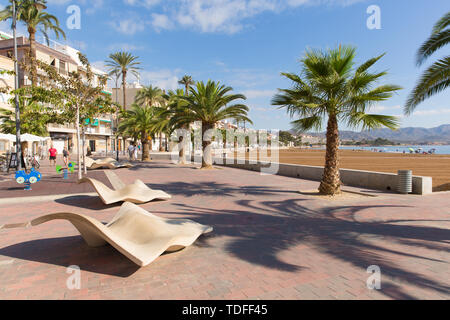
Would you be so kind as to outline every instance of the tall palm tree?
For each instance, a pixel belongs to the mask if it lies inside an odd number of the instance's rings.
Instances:
[[[131,109],[124,112],[123,119],[119,126],[119,131],[125,135],[131,135],[135,139],[140,139],[142,146],[142,161],[146,161],[150,159],[149,148],[150,138],[154,131],[154,112],[153,108],[145,105],[132,104]]]
[[[140,70],[140,62],[138,61],[139,57],[135,56],[128,52],[117,52],[109,55],[109,60],[106,61],[106,66],[111,68],[110,72],[119,71],[122,76],[123,103],[123,107],[125,110],[127,105],[126,102],[126,79],[129,71],[136,76],[138,76],[138,70]]]
[[[182,77],[182,79],[178,81],[178,84],[184,86],[184,92],[187,97],[190,93],[191,85],[192,87],[195,83],[195,82],[192,78],[192,76],[186,75]],[[180,141],[180,145],[182,144],[182,146],[180,146],[179,154],[179,164],[185,164],[186,162],[185,157],[186,141],[180,139],[184,139],[184,135],[179,137]],[[190,126],[189,122],[188,124],[185,124],[180,128],[186,131],[184,132],[188,132],[190,127]]]
[[[188,95],[189,95],[190,89],[195,83],[191,76],[187,75],[184,75],[182,79],[178,81],[178,84],[186,86],[185,87],[185,94]]]
[[[64,32],[60,27],[60,23],[57,17],[46,12],[38,9],[35,5],[34,1],[26,0],[17,12],[17,19],[26,25],[29,36],[30,50],[29,54],[31,59],[30,63],[31,69],[31,78],[33,87],[37,84],[37,69],[35,61],[36,59],[36,34],[39,30],[43,34],[48,44],[49,44],[49,39],[48,32],[52,31],[58,39],[61,35],[65,40],[66,36]],[[8,5],[4,10],[0,11],[0,21],[12,19],[13,15],[12,9],[12,5]]]
[[[249,109],[246,105],[237,103],[229,105],[236,100],[242,99],[245,100],[245,96],[241,94],[229,94],[233,89],[210,80],[205,84],[202,82],[197,82],[196,88],[191,88],[191,94],[188,96],[179,96],[179,99],[186,102],[187,107],[183,112],[175,114],[171,121],[177,126],[185,125],[197,121],[201,121],[202,125],[202,145],[203,151],[202,164],[202,168],[212,168],[212,157],[210,148],[211,140],[204,134],[209,130],[215,128],[215,124],[219,121],[231,118],[236,118],[241,120],[245,120],[252,123],[247,116]]]
[[[338,123],[342,122],[351,127],[360,127],[364,129],[371,129],[383,127],[394,129],[398,128],[398,121],[396,117],[384,115],[369,114],[365,113],[374,103],[386,100],[391,97],[393,93],[401,88],[394,85],[385,85],[374,87],[375,83],[387,72],[371,73],[367,70],[385,55],[384,54],[369,60],[357,68],[354,68],[355,48],[349,47],[340,47],[326,52],[315,50],[308,50],[301,62],[302,70],[301,75],[290,73],[281,73],[287,78],[293,81],[293,87],[289,89],[279,89],[280,93],[274,96],[271,104],[286,108],[291,118],[298,117],[293,123],[294,127],[300,131],[313,129],[320,130],[323,122],[327,121],[326,142],[326,155],[324,173],[319,189],[320,193],[327,195],[334,195],[340,193],[339,155],[338,157],[339,138]]]
[[[420,103],[434,95],[446,89],[450,86],[450,56],[447,56],[439,60],[429,67],[424,73],[409,97],[404,108],[404,112],[409,116]],[[450,43],[450,11],[435,24],[431,35],[425,42],[418,51],[417,56],[417,65],[420,66],[432,55],[437,51]]]

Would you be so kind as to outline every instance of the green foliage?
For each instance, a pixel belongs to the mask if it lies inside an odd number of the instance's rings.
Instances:
[[[83,124],[85,119],[95,118],[100,114],[107,114],[116,110],[115,106],[112,102],[110,96],[105,96],[101,93],[106,85],[107,78],[103,76],[98,76],[98,85],[94,85],[93,81],[95,76],[87,59],[83,54],[79,53],[80,60],[83,64],[84,70],[72,72],[65,76],[61,75],[54,67],[38,60],[34,61],[43,72],[39,75],[41,86],[22,87],[16,91],[20,97],[28,102],[27,106],[32,106],[35,111],[51,115],[50,123],[75,123],[78,108],[80,124]],[[25,113],[22,117],[23,121],[27,121]],[[22,65],[26,69],[31,67],[28,65]]]
[[[386,100],[391,97],[393,93],[401,88],[394,85],[386,85],[374,87],[375,82],[387,73],[369,73],[368,69],[384,55],[369,60],[357,68],[354,68],[355,49],[351,47],[342,47],[338,49],[326,51],[308,50],[301,62],[302,67],[301,76],[291,73],[281,73],[293,82],[293,86],[288,89],[279,89],[280,93],[273,98],[272,104],[285,108],[290,116],[298,118],[292,124],[297,131],[320,130],[328,115],[335,116],[340,121],[351,127],[360,127],[364,129],[375,129],[385,126],[392,129],[398,128],[398,119],[392,116],[367,114],[366,111],[377,102]]]
[[[429,66],[422,75],[420,79],[408,98],[404,108],[404,112],[406,115],[410,115],[420,103],[450,87],[450,56],[446,56]],[[436,23],[430,36],[423,44],[418,51],[417,56],[417,65],[421,65],[436,52],[450,43],[450,12],[448,12]]]
[[[135,98],[135,103],[148,106],[153,107],[159,106],[165,103],[164,95],[163,90],[157,87],[154,87],[151,85],[147,86],[145,86],[141,89],[138,92]]]
[[[19,8],[17,8],[17,20],[23,22],[27,28],[30,33],[35,33],[39,31],[43,34],[48,44],[49,40],[48,31],[53,31],[56,37],[59,38],[61,35],[65,40],[66,36],[60,25],[59,21],[56,16],[50,14],[44,11],[39,11],[33,4],[34,1],[28,0],[22,1],[23,5]],[[7,7],[0,12],[0,21],[12,19],[12,5],[8,5]]]
[[[184,101],[180,109],[176,109],[171,120],[171,124],[175,127],[181,127],[200,120],[202,124],[213,125],[219,121],[232,118],[251,122],[247,115],[249,108],[243,104],[229,104],[239,99],[247,99],[243,94],[229,94],[233,89],[210,80],[206,84],[198,81],[196,87],[190,89],[190,95],[186,96],[178,96],[179,102]]]
[[[106,61],[106,66],[111,68],[111,72],[115,72],[119,71],[123,76],[130,72],[138,77],[138,70],[140,70],[140,62],[136,61],[140,58],[135,56],[128,52],[117,52],[109,55],[109,60]]]

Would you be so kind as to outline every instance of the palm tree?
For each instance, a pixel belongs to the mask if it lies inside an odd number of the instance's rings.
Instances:
[[[188,95],[189,95],[190,90],[191,86],[195,84],[195,83],[191,76],[187,75],[184,75],[182,79],[178,81],[178,84],[186,86],[185,87],[185,94]]]
[[[38,30],[43,34],[48,44],[49,44],[49,40],[48,31],[53,31],[58,39],[61,35],[65,40],[66,36],[65,33],[60,27],[59,20],[54,16],[37,8],[33,0],[25,0],[24,4],[17,12],[17,17],[18,21],[22,21],[26,26],[29,34],[30,52],[31,80],[34,87],[37,83],[37,69],[35,61],[36,59],[36,34]],[[0,21],[12,19],[13,15],[12,9],[12,5],[10,5],[0,12]]]
[[[150,138],[153,133],[154,119],[154,112],[153,108],[145,105],[132,104],[131,109],[124,112],[123,119],[119,125],[119,132],[126,136],[132,136],[135,140],[139,139],[141,140],[143,152],[142,153],[142,161],[146,161],[150,159],[149,148]]]
[[[192,76],[186,75],[182,77],[182,79],[178,81],[178,84],[185,86],[184,91],[185,95],[188,96],[190,92],[191,86],[195,84],[195,82],[192,78]],[[179,164],[185,164],[186,162],[185,157],[186,141],[183,140],[185,136],[180,136],[179,139],[180,144],[179,157]],[[185,130],[185,132],[189,131],[190,125],[189,123],[182,126],[181,129]]]
[[[106,66],[111,68],[110,73],[117,71],[121,72],[122,78],[123,102],[123,107],[125,110],[127,106],[126,101],[126,80],[128,72],[130,72],[136,76],[138,76],[138,73],[140,62],[138,61],[139,57],[135,56],[128,52],[117,52],[109,55],[109,60],[106,61]]]
[[[138,104],[154,107],[157,105],[161,105],[164,101],[164,94],[163,90],[157,87],[153,87],[152,85],[148,85],[150,86],[145,86],[141,89],[138,92],[135,98],[135,102]]]
[[[150,85],[146,86],[139,90],[135,98],[135,102],[138,104],[145,105],[152,108],[161,107],[165,102],[164,94],[163,90],[157,87],[152,87],[154,86]],[[160,152],[162,148],[162,131],[158,131],[159,134]],[[155,114],[156,116],[156,109]]]
[[[287,78],[293,81],[293,87],[289,89],[279,89],[280,93],[274,96],[272,103],[286,109],[291,117],[299,117],[293,122],[294,128],[300,131],[313,129],[320,130],[323,122],[327,120],[326,145],[326,155],[324,173],[319,189],[320,193],[327,195],[334,195],[340,193],[340,186],[339,159],[338,155],[339,139],[338,122],[340,121],[351,127],[362,127],[362,129],[371,129],[383,127],[394,129],[398,128],[398,121],[396,117],[384,115],[369,114],[365,113],[374,103],[386,100],[391,97],[393,93],[401,88],[394,85],[385,85],[374,87],[375,83],[387,72],[371,73],[367,70],[385,55],[370,59],[354,70],[355,47],[338,47],[340,48],[326,51],[308,50],[301,61],[302,69],[301,75],[290,73],[281,73]]]
[[[450,86],[450,56],[447,56],[439,60],[429,67],[424,73],[416,86],[410,95],[404,108],[404,113],[408,115],[411,114],[420,103],[434,95],[446,89]],[[450,43],[450,11],[435,24],[431,35],[426,42],[422,45],[417,54],[417,65],[420,66],[434,53],[446,45]]]
[[[178,127],[197,121],[202,121],[202,145],[203,151],[202,164],[202,168],[212,168],[212,159],[210,147],[211,141],[204,133],[210,133],[208,130],[214,129],[217,122],[223,120],[231,118],[245,120],[251,123],[251,120],[246,116],[249,109],[245,104],[229,104],[239,99],[247,99],[243,94],[229,94],[233,89],[220,84],[221,83],[209,80],[206,85],[202,82],[197,82],[196,88],[191,88],[191,94],[188,96],[179,96],[179,99],[186,102],[187,107],[183,112],[175,114],[171,121]]]

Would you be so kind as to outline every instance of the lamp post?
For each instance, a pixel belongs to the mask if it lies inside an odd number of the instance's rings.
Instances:
[[[16,35],[17,15],[17,11],[21,9],[25,3],[24,1],[12,0],[12,29],[13,33],[14,53],[14,57],[15,87],[16,91],[19,87],[19,79],[18,60],[17,39]],[[19,97],[15,91],[15,109],[16,131],[16,152],[17,166],[17,170],[22,170],[22,148],[21,144],[20,123],[20,110]],[[37,10],[42,11],[40,10],[46,9],[46,7],[42,0],[34,0],[33,4]]]

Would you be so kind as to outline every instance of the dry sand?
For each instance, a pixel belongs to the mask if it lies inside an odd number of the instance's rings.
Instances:
[[[434,191],[446,191],[450,190],[450,155],[432,155],[412,154],[380,153],[365,151],[340,150],[340,167],[343,169],[351,169],[373,171],[395,173],[399,170],[413,170],[413,175],[422,176],[431,176],[433,179],[433,187]],[[293,148],[288,150],[280,150],[279,158],[281,163],[296,164],[316,166],[323,166],[325,161],[325,150],[319,150],[299,149]]]

